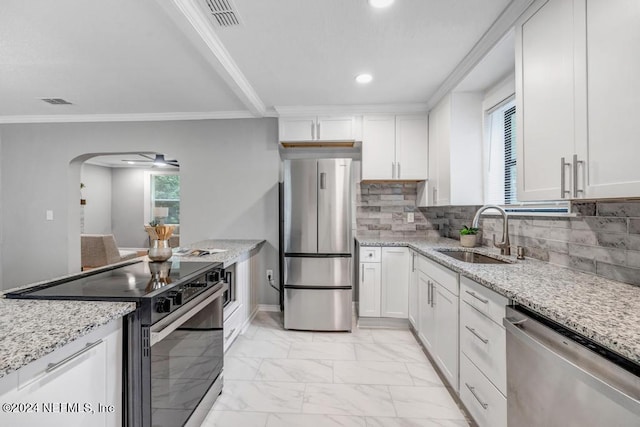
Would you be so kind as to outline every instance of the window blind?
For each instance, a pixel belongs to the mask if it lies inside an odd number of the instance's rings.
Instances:
[[[504,112],[504,198],[504,205],[511,205],[517,203],[516,162],[517,153],[516,152],[515,129],[515,105]]]

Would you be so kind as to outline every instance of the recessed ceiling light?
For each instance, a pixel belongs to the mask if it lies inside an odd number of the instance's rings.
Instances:
[[[368,0],[369,5],[375,8],[384,8],[389,6],[395,1],[393,0]]]
[[[359,74],[355,79],[358,83],[365,84],[371,82],[373,78],[372,79],[372,75],[368,74]]]

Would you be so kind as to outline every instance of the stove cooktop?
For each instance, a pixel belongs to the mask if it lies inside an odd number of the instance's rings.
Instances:
[[[178,260],[171,262],[155,263],[140,261],[99,272],[89,272],[78,277],[60,280],[6,294],[6,298],[53,299],[76,299],[138,301],[142,299],[151,298],[186,280],[190,280],[198,275],[219,265],[221,268],[221,263],[193,262],[188,262]]]

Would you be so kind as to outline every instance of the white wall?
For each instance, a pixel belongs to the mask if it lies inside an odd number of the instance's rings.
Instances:
[[[85,184],[85,188],[81,189],[82,197],[88,202],[80,209],[84,209],[84,233],[89,234],[108,234],[112,233],[112,209],[111,205],[112,193],[112,177],[111,168],[88,164],[84,163],[81,169],[81,182]],[[80,189],[77,196],[80,197]]]
[[[80,270],[79,235],[80,206],[77,201],[80,176],[79,157],[87,153],[97,154],[118,152],[157,151],[179,160],[181,167],[181,243],[185,244],[207,238],[255,238],[268,240],[260,256],[262,267],[278,270],[278,186],[279,164],[276,119],[244,119],[166,122],[118,123],[23,124],[0,125],[3,153],[0,163],[2,178],[2,230],[4,237],[1,247],[4,289]],[[266,285],[261,286],[260,303],[277,304],[277,292]],[[55,221],[45,221],[46,209],[54,210]],[[136,227],[140,222],[139,218],[130,218]]]

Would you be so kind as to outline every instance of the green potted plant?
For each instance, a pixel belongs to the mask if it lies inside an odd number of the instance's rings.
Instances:
[[[477,236],[479,229],[472,227],[467,227],[466,225],[461,229],[459,230],[460,236],[460,243],[462,247],[475,247],[477,242]]]

